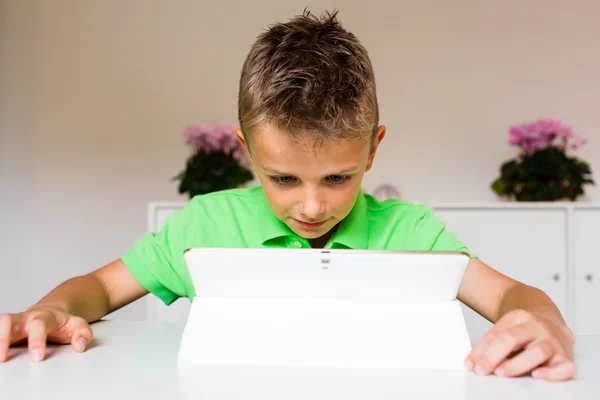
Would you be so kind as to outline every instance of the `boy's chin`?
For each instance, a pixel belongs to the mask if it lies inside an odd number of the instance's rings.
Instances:
[[[308,231],[309,230],[295,230],[295,233],[304,238],[309,240],[312,239],[317,239],[327,234],[328,230],[321,230],[318,232],[316,232],[312,230]]]

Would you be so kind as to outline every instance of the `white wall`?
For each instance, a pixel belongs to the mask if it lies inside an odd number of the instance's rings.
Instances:
[[[51,1],[5,0],[0,2],[0,238],[1,271],[0,312],[21,310],[67,277],[90,271],[120,256],[145,232],[147,201],[183,199],[169,179],[183,167],[187,151],[180,134],[184,124],[207,121],[235,121],[238,75],[248,47],[266,25],[302,12],[305,6],[315,11],[339,8],[341,22],[358,35],[370,51],[378,81],[382,120],[390,130],[376,164],[364,183],[367,190],[384,181],[399,185],[404,197],[420,201],[496,200],[488,185],[495,177],[500,164],[515,153],[506,144],[508,125],[545,116],[561,118],[591,142],[579,154],[600,172],[600,127],[595,119],[600,101],[600,33],[598,1],[545,0],[481,2],[476,0],[430,1],[350,1],[293,1],[265,0],[226,2],[147,0],[55,0]],[[139,304],[124,311],[123,316],[139,315],[143,306]],[[600,190],[592,187],[587,199],[599,200]]]

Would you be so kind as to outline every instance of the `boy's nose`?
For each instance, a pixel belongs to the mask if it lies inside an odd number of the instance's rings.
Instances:
[[[323,200],[316,196],[310,196],[306,198],[302,203],[301,212],[306,218],[311,219],[317,219],[324,214],[325,209]]]

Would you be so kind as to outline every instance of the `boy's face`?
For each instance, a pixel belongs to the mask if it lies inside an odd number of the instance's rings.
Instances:
[[[365,172],[371,168],[378,145],[385,135],[385,126],[379,126],[371,149],[370,143],[371,138],[367,137],[359,141],[341,141],[326,143],[316,147],[310,139],[295,142],[285,133],[271,126],[266,126],[252,133],[249,143],[245,142],[241,130],[237,130],[238,137],[248,152],[254,170],[260,181],[271,209],[290,229],[300,236],[310,240],[323,237],[348,215],[354,205]]]

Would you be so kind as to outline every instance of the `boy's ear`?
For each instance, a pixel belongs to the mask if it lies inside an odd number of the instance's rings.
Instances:
[[[256,171],[250,152],[248,144],[241,129],[238,127],[235,131],[238,140],[246,152],[249,160],[251,164],[253,170]]]
[[[247,152],[248,150],[247,145],[242,131],[240,128],[236,128],[235,132],[238,140]]]
[[[385,136],[386,132],[386,130],[385,126],[381,125],[382,126],[379,126],[375,134],[375,135],[367,163],[366,167],[366,171],[369,171],[371,169],[375,156],[377,150],[379,145]]]

